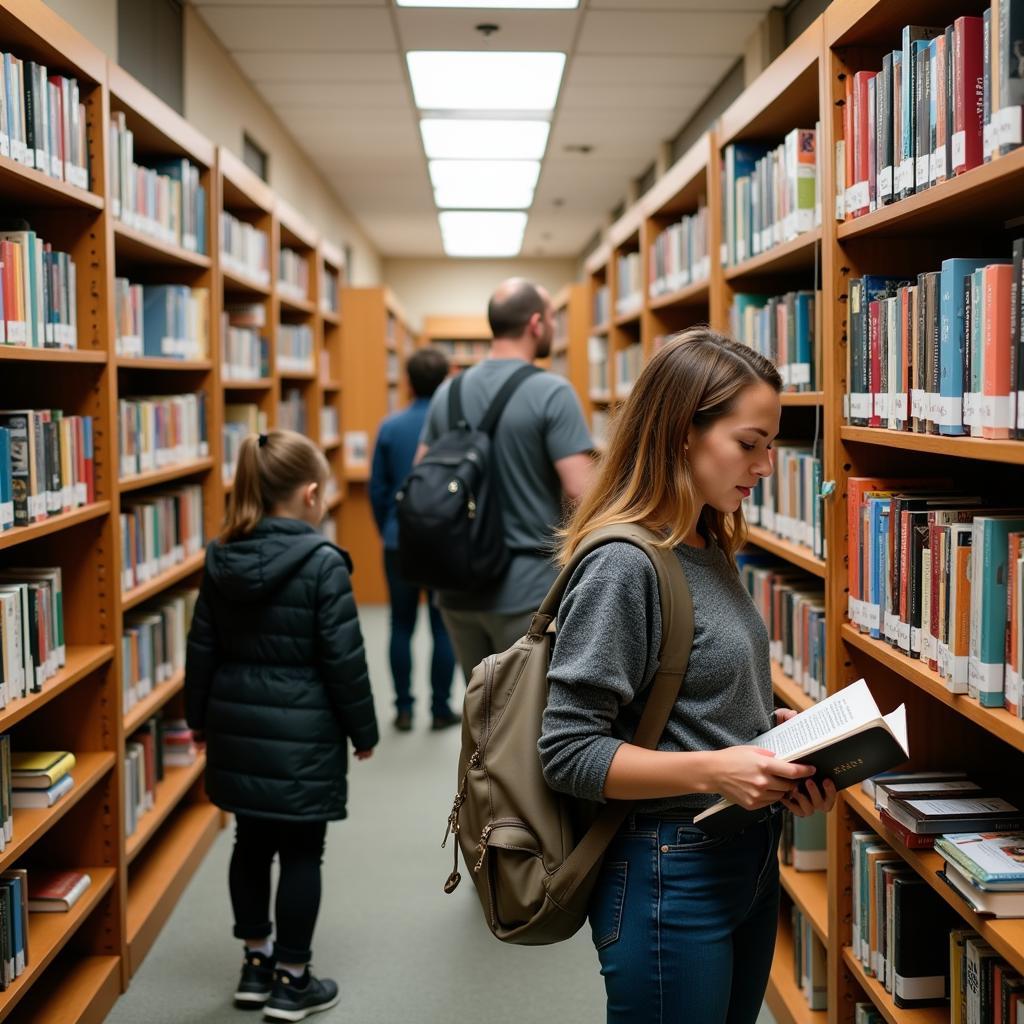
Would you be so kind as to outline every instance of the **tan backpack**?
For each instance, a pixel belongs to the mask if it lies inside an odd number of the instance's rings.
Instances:
[[[557,579],[531,622],[529,633],[504,653],[489,656],[474,670],[466,692],[459,771],[460,783],[442,846],[455,834],[454,867],[443,888],[451,894],[459,883],[459,846],[468,865],[492,933],[502,941],[533,946],[556,942],[572,936],[586,920],[588,902],[604,852],[634,805],[629,801],[610,801],[598,807],[551,790],[543,776],[537,745],[548,694],[547,678],[559,602],[577,565],[592,550],[611,541],[630,542],[645,551],[657,571],[661,606],[662,638],[658,669],[632,743],[655,749],[675,704],[686,669],[693,640],[693,606],[681,563],[673,551],[658,546],[655,534],[638,525],[620,525],[599,529],[586,538]]]

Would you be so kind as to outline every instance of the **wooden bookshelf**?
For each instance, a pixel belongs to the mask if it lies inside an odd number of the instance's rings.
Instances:
[[[583,283],[564,286],[552,299],[556,321],[556,330],[549,369],[568,378],[580,400],[586,422],[591,424],[593,410],[589,395],[589,370],[588,343],[591,312],[589,290]]]
[[[826,871],[798,871],[790,866],[780,864],[780,876],[782,887],[801,911],[808,919],[817,935],[824,945],[828,946],[828,891]]]
[[[805,710],[815,703],[791,677],[785,674],[781,666],[777,662],[771,661],[772,686],[774,694],[790,708],[799,711]]]
[[[767,530],[756,526],[748,526],[748,538],[751,543],[767,551],[820,578],[826,578],[827,569],[825,561],[815,556],[812,550],[803,545],[794,543],[775,536]]]
[[[109,514],[112,504],[108,501],[99,501],[68,512],[52,516],[44,521],[21,527],[14,527],[0,534],[0,550],[11,548],[88,521],[105,517]]]
[[[877,979],[869,976],[849,946],[843,946],[842,951],[842,961],[875,1006],[889,1024],[948,1024],[950,1017],[948,1007],[942,1006],[908,1009],[896,1007],[892,996]]]
[[[205,552],[200,551],[174,566],[142,584],[124,592],[121,599],[122,610],[130,610],[159,594],[163,591],[181,582],[191,575],[201,570],[204,564]]]
[[[124,714],[124,731],[126,735],[130,735],[139,728],[151,717],[182,690],[184,685],[184,671],[179,671],[169,679],[154,686],[151,692],[141,699]]]
[[[135,859],[189,790],[203,774],[206,763],[205,755],[200,754],[192,765],[185,767],[170,766],[166,768],[163,780],[157,783],[154,799],[154,806],[139,818],[135,831],[126,837],[125,845],[127,860],[129,864]]]
[[[824,1011],[812,1011],[800,987],[794,979],[794,954],[793,939],[788,921],[781,919],[766,997],[766,1002],[777,1024],[826,1024],[829,1015]]]

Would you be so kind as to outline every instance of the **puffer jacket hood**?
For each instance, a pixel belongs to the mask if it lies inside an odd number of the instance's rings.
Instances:
[[[225,544],[216,542],[209,545],[205,570],[222,594],[229,599],[241,603],[253,603],[262,601],[279,589],[284,582],[290,579],[316,549],[335,546],[309,525],[298,520],[278,517],[265,517],[248,537]],[[335,547],[342,556],[351,574],[352,563],[347,553]]]

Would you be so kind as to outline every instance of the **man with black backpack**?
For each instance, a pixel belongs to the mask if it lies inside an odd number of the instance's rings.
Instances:
[[[435,587],[447,629],[467,681],[474,667],[488,655],[505,649],[526,632],[532,616],[557,575],[551,559],[554,531],[562,520],[562,496],[575,503],[587,487],[592,472],[592,441],[575,394],[566,378],[531,367],[534,360],[549,356],[554,333],[554,312],[548,293],[529,282],[514,278],[501,284],[489,302],[488,316],[493,338],[488,358],[440,387],[431,401],[414,469],[399,495],[399,549],[403,574],[415,582]]]

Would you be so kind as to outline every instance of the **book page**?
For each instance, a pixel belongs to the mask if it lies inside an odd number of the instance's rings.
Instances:
[[[865,681],[861,679],[778,726],[752,740],[751,745],[771,750],[778,758],[791,759],[819,747],[825,742],[851,732],[880,717],[878,709]],[[905,723],[903,741],[905,746]]]

